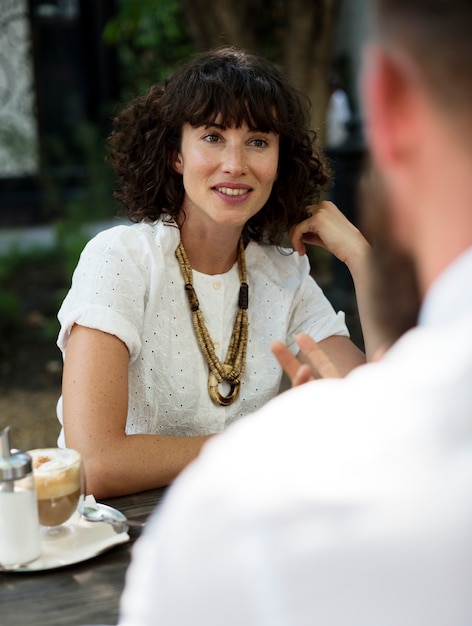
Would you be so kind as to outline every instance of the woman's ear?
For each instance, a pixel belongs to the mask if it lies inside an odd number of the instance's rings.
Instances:
[[[181,154],[176,150],[174,151],[172,163],[175,170],[178,174],[183,175],[183,160]]]

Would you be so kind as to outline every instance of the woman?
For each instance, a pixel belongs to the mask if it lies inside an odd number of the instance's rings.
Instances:
[[[141,97],[136,98],[116,117],[110,140],[110,159],[122,186],[116,194],[135,225],[115,227],[98,235],[86,246],[73,277],[72,287],[59,312],[61,327],[58,343],[64,354],[63,391],[57,412],[64,428],[58,444],[78,449],[83,454],[89,490],[99,498],[150,489],[167,484],[196,456],[206,440],[233,421],[259,407],[278,392],[282,372],[269,348],[276,338],[295,348],[295,335],[303,331],[316,339],[343,374],[364,361],[364,355],[351,343],[341,314],[337,316],[310,275],[307,258],[278,249],[284,233],[312,215],[306,207],[315,202],[328,179],[310,131],[307,102],[267,60],[228,47],[202,54]]]

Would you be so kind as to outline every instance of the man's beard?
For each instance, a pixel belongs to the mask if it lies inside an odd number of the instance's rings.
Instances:
[[[361,185],[361,229],[372,245],[371,266],[371,303],[376,323],[390,345],[408,330],[417,324],[420,302],[420,295],[415,267],[412,257],[400,247],[393,237],[390,221],[391,212],[389,199],[378,175],[370,169],[365,175]]]

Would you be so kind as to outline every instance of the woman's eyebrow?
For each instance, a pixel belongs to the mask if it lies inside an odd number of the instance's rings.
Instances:
[[[227,128],[226,125],[217,123],[218,122],[208,122],[204,124],[205,128],[215,128],[220,130],[224,130]]]
[[[207,122],[202,125],[207,129],[209,129],[213,128],[219,130],[226,130],[228,127],[228,125],[219,123],[215,121],[211,122]],[[268,135],[272,133],[277,134],[275,131],[269,130],[263,130],[259,128],[255,127],[251,127],[248,129],[252,132],[260,133],[263,134]]]

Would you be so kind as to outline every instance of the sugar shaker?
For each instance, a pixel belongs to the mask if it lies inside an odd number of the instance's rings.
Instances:
[[[16,450],[11,450],[10,441],[10,426],[0,432],[0,567],[5,570],[14,569],[30,562],[39,557],[41,550],[39,521],[34,479],[31,457],[26,453]]]

